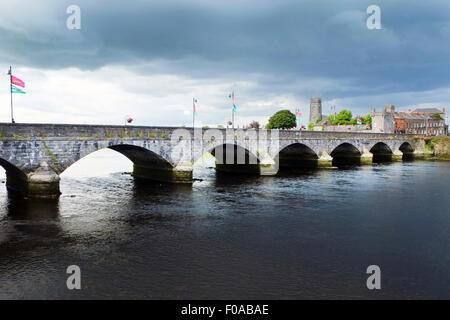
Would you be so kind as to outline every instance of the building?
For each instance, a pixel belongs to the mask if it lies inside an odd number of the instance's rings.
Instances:
[[[415,109],[414,111],[408,110],[408,112],[402,111],[395,111],[395,107],[392,105],[388,105],[383,108],[381,112],[376,112],[375,109],[371,109],[372,123],[372,132],[383,133],[399,133],[416,134],[439,135],[447,135],[448,129],[448,125],[445,124],[445,108],[441,110],[436,108],[431,108]]]
[[[377,112],[374,108],[371,109],[372,125],[372,132],[379,133],[394,133],[395,129],[394,127],[395,111],[395,107],[392,105],[388,105],[383,108],[381,112]]]
[[[413,111],[405,112],[395,112],[395,120],[396,124],[395,128],[395,132],[400,133],[416,134],[439,135],[447,135],[448,131],[448,126],[445,122],[445,109],[441,110],[434,108],[428,108],[426,109],[417,109]]]
[[[318,119],[322,119],[322,107],[321,98],[315,98],[311,97],[310,100],[310,116],[309,120],[310,124],[311,122],[315,124],[316,123]]]

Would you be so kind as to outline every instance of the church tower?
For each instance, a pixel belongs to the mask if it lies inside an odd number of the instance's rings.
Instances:
[[[310,116],[309,121],[315,123],[316,123],[317,120],[322,118],[322,107],[321,98],[315,98],[311,97],[310,100]]]

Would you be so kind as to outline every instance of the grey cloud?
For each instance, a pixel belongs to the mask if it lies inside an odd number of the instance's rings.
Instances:
[[[254,1],[90,1],[76,1],[82,10],[82,31],[65,30],[66,7],[74,1],[48,2],[48,13],[37,20],[33,12],[27,13],[35,19],[25,34],[0,24],[0,58],[15,64],[46,68],[76,67],[82,69],[94,69],[107,65],[124,65],[137,72],[167,73],[199,78],[250,79],[260,82],[259,95],[270,89],[275,93],[300,94],[297,90],[305,90],[301,94],[310,95],[316,92],[332,97],[353,97],[395,92],[428,90],[450,85],[449,66],[448,16],[450,12],[448,1],[433,0],[419,3],[408,1],[377,1],[382,11],[383,30],[368,30],[365,25],[366,9],[373,1],[360,0]],[[330,86],[318,89],[295,85],[315,79],[328,79],[343,86]]]

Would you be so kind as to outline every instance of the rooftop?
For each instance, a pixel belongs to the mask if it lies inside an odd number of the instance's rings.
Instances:
[[[418,113],[429,113],[433,114],[436,113],[442,114],[446,113],[441,109],[435,108],[418,108],[416,109],[411,112]]]

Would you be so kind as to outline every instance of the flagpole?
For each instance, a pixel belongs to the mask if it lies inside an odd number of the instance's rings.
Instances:
[[[13,100],[12,83],[12,68],[11,65],[9,70],[10,80],[10,86],[11,102],[11,123],[15,123],[13,115]]]
[[[195,104],[196,100],[194,96],[193,98],[193,114],[192,125],[193,123],[192,130],[193,128],[192,133],[193,134],[191,142],[191,156],[192,166],[194,163],[194,149],[195,131],[195,115],[196,111],[195,108]]]
[[[234,119],[234,112],[235,114],[234,109],[234,90],[232,93],[232,102],[233,106],[232,111],[232,129],[234,129],[234,124],[235,126]]]

